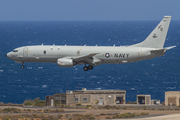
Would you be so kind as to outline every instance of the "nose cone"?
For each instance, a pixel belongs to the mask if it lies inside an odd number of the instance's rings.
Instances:
[[[10,58],[10,53],[7,53],[6,56],[8,58]]]

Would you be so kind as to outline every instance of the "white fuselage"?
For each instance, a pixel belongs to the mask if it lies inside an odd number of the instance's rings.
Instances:
[[[88,55],[92,53],[99,53],[94,56],[94,57],[99,58],[97,59],[101,60],[101,63],[124,63],[133,62],[156,57],[156,55],[152,54],[151,54],[150,50],[154,50],[152,48],[134,47],[126,47],[124,46],[120,47],[100,46],[26,46],[18,48],[14,49],[17,51],[13,52],[9,52],[7,55],[7,57],[17,62],[23,63],[24,62],[45,62],[56,63],[58,58],[63,58],[67,56],[72,59],[77,57],[82,56]]]

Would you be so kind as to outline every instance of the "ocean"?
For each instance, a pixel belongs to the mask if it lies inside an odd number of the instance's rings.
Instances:
[[[9,102],[21,104],[27,99],[32,99],[39,97],[44,101],[46,95],[52,95],[55,93],[64,93],[68,90],[81,90],[82,88],[87,88],[87,90],[105,90],[109,89],[122,90],[126,90],[126,102],[131,101],[136,101],[136,94],[144,94],[151,95],[151,99],[158,99],[162,102],[165,96],[165,91],[180,91],[180,49],[179,45],[180,37],[180,21],[171,21],[165,44],[165,47],[177,45],[177,47],[167,51],[165,56],[159,57],[152,59],[131,63],[121,64],[103,64],[99,66],[95,66],[94,69],[86,72],[83,69],[83,65],[76,66],[71,68],[66,68],[58,67],[57,64],[49,63],[25,63],[25,69],[21,69],[21,65],[5,57],[6,53],[7,53],[18,47],[24,46],[45,44],[43,45],[79,45],[96,46],[94,45],[103,46],[112,46],[115,44],[116,46],[131,45],[143,41],[157,25],[160,21],[40,21],[36,22],[30,21],[1,21],[0,24],[0,102],[9,103]]]

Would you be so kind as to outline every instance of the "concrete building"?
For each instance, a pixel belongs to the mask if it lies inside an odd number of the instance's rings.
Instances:
[[[126,91],[124,90],[86,90],[86,88],[81,89],[83,90],[66,91],[66,93],[57,93],[53,95],[55,96],[46,96],[46,105],[49,106],[56,106],[61,104],[72,105],[76,105],[77,103],[81,103],[83,105],[108,105],[125,104],[126,102]]]
[[[180,91],[167,91],[169,92],[165,92],[165,106],[180,106]]]
[[[160,105],[160,100],[151,100],[151,105]]]
[[[151,95],[137,95],[137,104],[151,105]]]

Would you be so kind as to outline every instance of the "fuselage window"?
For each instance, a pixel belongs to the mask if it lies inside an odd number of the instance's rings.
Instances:
[[[46,54],[46,51],[44,51],[44,54]]]
[[[58,49],[59,50],[60,50],[59,46]]]

